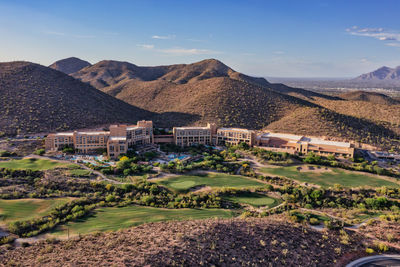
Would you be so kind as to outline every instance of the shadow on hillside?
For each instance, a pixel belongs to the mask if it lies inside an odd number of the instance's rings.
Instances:
[[[171,128],[174,126],[184,126],[193,124],[201,120],[201,116],[196,114],[192,114],[179,112],[163,112],[165,113],[161,113],[154,115],[153,120],[154,124],[158,127],[167,127]]]

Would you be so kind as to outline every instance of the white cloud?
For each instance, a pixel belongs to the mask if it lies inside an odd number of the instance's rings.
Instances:
[[[369,37],[374,38],[381,41],[392,41],[399,42],[400,44],[400,33],[399,31],[389,30],[382,28],[359,28],[358,26],[354,26],[345,30],[351,35]],[[394,45],[391,45],[387,44],[387,45],[392,46]]]
[[[158,35],[154,35],[150,38],[154,39],[167,40],[171,39],[175,39],[176,35],[170,35],[162,36]]]
[[[155,46],[152,44],[139,44],[136,46],[146,49],[154,49]]]
[[[167,54],[176,55],[203,55],[220,54],[220,52],[206,49],[198,49],[194,48],[190,49],[184,48],[173,48],[169,49],[162,49],[157,51]]]
[[[274,51],[273,53],[277,55],[281,55],[286,53],[283,51]]]

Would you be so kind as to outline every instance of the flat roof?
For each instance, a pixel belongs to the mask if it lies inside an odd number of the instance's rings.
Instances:
[[[246,129],[238,128],[220,128],[217,130],[228,131],[237,131],[251,133],[249,132],[253,132],[255,131]]]
[[[303,136],[290,134],[279,133],[275,133],[269,132],[261,135],[262,138],[278,138],[289,139],[297,141],[300,141],[301,138],[303,138]]]
[[[130,126],[126,128],[126,130],[130,130],[141,129],[145,129],[145,127],[134,126]]]
[[[81,134],[92,135],[97,135],[110,134],[110,132],[108,131],[83,131],[81,132],[77,132],[77,134]]]
[[[210,128],[208,127],[198,127],[192,126],[194,127],[174,127],[174,129],[181,130],[210,130]]]
[[[126,141],[126,137],[115,136],[111,136],[109,139],[109,140],[114,141]]]
[[[56,133],[53,135],[60,136],[73,136],[73,132],[67,132],[63,133]]]
[[[317,138],[302,137],[301,141],[307,142],[311,144],[320,145],[327,145],[340,147],[344,147],[348,148],[352,145],[348,142],[342,142],[325,140]]]

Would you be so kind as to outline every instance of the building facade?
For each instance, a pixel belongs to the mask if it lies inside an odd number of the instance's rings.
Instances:
[[[190,146],[198,144],[209,145],[237,145],[244,142],[250,146],[255,146],[273,151],[282,152],[286,152],[294,154],[306,154],[310,152],[325,156],[330,155],[342,157],[354,157],[354,146],[347,142],[341,142],[329,141],[317,138],[303,136],[299,135],[276,133],[269,132],[256,135],[256,131],[236,128],[217,128],[215,124],[208,123],[206,127],[173,127],[173,135],[153,135],[153,125],[152,121],[140,121],[135,125],[111,125],[109,131],[91,131],[81,132],[77,131],[65,133],[61,133],[49,134],[45,141],[45,148],[49,151],[57,151],[67,146],[74,147],[80,153],[90,153],[102,149],[106,149],[109,158],[117,158],[119,155],[127,153],[129,148],[137,146],[147,149],[146,145],[156,143],[172,143],[179,146]]]
[[[212,145],[212,135],[216,132],[216,128],[215,124],[208,123],[206,127],[174,127],[173,129],[174,143],[179,146],[190,146],[198,144],[208,145]]]
[[[253,146],[255,143],[256,135],[255,131],[251,130],[235,128],[220,128],[217,130],[216,137],[216,144],[219,145],[229,144],[232,145],[237,145],[240,143],[245,143],[249,145],[249,146]]]
[[[298,153],[306,154],[310,152],[323,156],[333,155],[339,157],[354,157],[354,153],[355,149],[349,142],[342,142],[330,141],[317,138],[288,134],[277,133],[273,133],[269,132],[257,136],[256,141],[256,146],[278,152],[287,152],[293,154],[300,154]]]
[[[136,145],[144,145],[153,143],[153,125],[152,121],[140,121],[135,125],[110,125],[110,131],[84,131],[86,132],[77,131],[66,133],[57,133],[48,135],[45,141],[45,148],[49,151],[55,151],[60,150],[67,146],[73,147],[78,153],[92,153],[101,149],[106,149],[107,153],[110,158],[115,158],[122,154],[127,153],[128,149],[129,148]]]

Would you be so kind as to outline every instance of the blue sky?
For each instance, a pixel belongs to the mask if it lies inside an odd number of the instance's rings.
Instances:
[[[57,60],[71,56],[76,56],[92,63],[105,59],[128,61],[138,65],[159,65],[194,62],[208,58],[217,58],[234,69],[247,74],[268,77],[352,77],[385,65],[392,67],[400,65],[400,21],[399,17],[400,1],[394,0],[318,0],[251,0],[247,1],[233,0],[194,1],[188,0],[145,0],[141,1],[129,0],[82,0],[78,1],[10,0],[0,0],[0,61],[26,60],[48,65]]]

